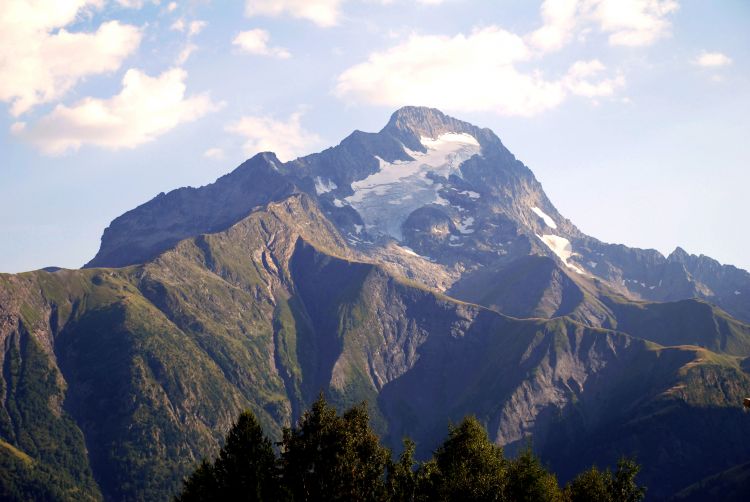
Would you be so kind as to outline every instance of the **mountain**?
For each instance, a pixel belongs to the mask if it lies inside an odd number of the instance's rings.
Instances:
[[[104,233],[100,251],[84,269],[0,274],[0,331],[2,374],[0,393],[0,488],[4,497],[108,500],[167,499],[201,458],[212,453],[240,410],[250,407],[275,439],[322,390],[340,408],[368,399],[375,427],[397,451],[403,434],[414,437],[423,456],[443,439],[447,423],[473,413],[487,428],[492,439],[512,452],[532,436],[534,447],[563,480],[593,463],[612,465],[621,454],[637,455],[651,499],[663,499],[713,475],[750,461],[750,423],[739,405],[750,387],[750,325],[742,321],[747,272],[681,253],[666,258],[655,252],[604,244],[582,234],[556,211],[529,169],[513,157],[494,134],[426,108],[399,109],[379,134],[355,132],[334,148],[283,164],[271,153],[257,155],[211,185],[166,193],[116,219]],[[716,293],[723,288],[740,290],[733,304]]]
[[[580,231],[556,210],[531,171],[512,155],[493,132],[458,120],[430,108],[406,107],[395,112],[386,126],[378,133],[353,132],[336,147],[282,164],[272,153],[260,153],[229,174],[204,187],[179,189],[159,196],[114,220],[103,234],[101,249],[86,267],[118,267],[143,262],[189,236],[221,230],[240,220],[254,207],[303,191],[316,199],[326,215],[354,247],[401,268],[403,273],[442,291],[462,291],[461,282],[475,271],[496,269],[528,255],[546,255],[582,280],[605,281],[610,290],[636,300],[669,301],[698,297],[717,305],[738,319],[750,322],[750,273],[732,266],[722,265],[708,257],[689,255],[678,247],[668,258],[655,251],[604,243]],[[416,263],[404,268],[392,249],[383,254],[390,241],[404,247],[438,266],[423,274]]]

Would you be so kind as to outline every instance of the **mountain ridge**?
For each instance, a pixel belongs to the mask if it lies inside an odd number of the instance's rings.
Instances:
[[[739,404],[750,383],[750,325],[709,302],[715,290],[744,287],[741,273],[679,252],[670,260],[652,252],[604,244],[581,233],[555,210],[531,172],[506,149],[494,134],[428,109],[405,108],[379,133],[353,133],[338,146],[285,164],[269,153],[257,155],[210,186],[166,193],[116,219],[106,230],[99,254],[83,269],[0,274],[0,463],[19,485],[60,492],[60,499],[122,500],[168,498],[201,457],[212,454],[239,410],[250,407],[274,439],[323,391],[339,410],[367,399],[375,429],[395,448],[405,433],[413,437],[424,454],[442,439],[446,424],[473,413],[488,430],[492,440],[512,451],[533,437],[535,448],[563,479],[593,464],[612,465],[621,454],[637,455],[653,500],[663,499],[702,479],[750,460],[750,452],[742,440],[750,431]],[[356,206],[365,199],[375,208],[414,193],[421,199],[382,213],[395,216],[401,239]],[[721,303],[743,314],[740,294]],[[66,437],[67,458],[58,457],[56,437]],[[665,302],[649,298],[670,293],[678,298]],[[676,453],[664,464],[664,451]]]
[[[487,267],[498,267],[528,254],[547,255],[580,274],[607,281],[612,288],[636,300],[669,301],[693,297],[705,298],[745,321],[750,321],[750,275],[745,271],[702,256],[689,255],[679,248],[666,257],[657,251],[603,243],[584,234],[558,212],[531,171],[510,152],[493,132],[450,117],[438,110],[420,107],[401,107],[378,133],[353,132],[337,146],[283,164],[271,153],[258,154],[212,184],[196,189],[180,189],[158,197],[115,219],[102,235],[102,247],[86,267],[130,265],[154,256],[182,238],[227,228],[258,206],[300,191],[316,198],[329,219],[365,252],[379,254],[381,259],[389,260],[383,251],[389,240],[428,257],[441,267],[447,282],[431,284],[443,291],[470,272]],[[462,134],[476,140],[480,151],[461,162],[453,171],[431,166],[395,182],[383,175],[386,171],[396,173],[427,158],[422,155],[443,147],[422,140]],[[395,211],[389,204],[408,199],[410,189],[424,200]],[[377,174],[389,184],[358,190]],[[397,219],[378,224],[371,216],[385,211]],[[393,191],[392,199],[382,199],[382,190]]]

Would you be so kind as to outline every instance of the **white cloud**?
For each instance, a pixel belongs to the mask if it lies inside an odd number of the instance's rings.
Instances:
[[[248,156],[264,151],[273,151],[281,160],[290,160],[308,152],[313,147],[320,143],[320,137],[302,128],[300,121],[302,116],[302,112],[296,112],[291,115],[287,121],[277,120],[268,116],[246,116],[228,126],[226,130],[244,138],[243,150]]]
[[[207,24],[207,22],[200,20],[195,20],[190,23],[188,27],[188,35],[193,36],[198,34],[204,29]]]
[[[340,16],[340,7],[344,0],[246,0],[245,5],[245,14],[249,17],[260,15],[277,17],[283,15],[309,20],[322,27],[329,27],[337,24]]]
[[[608,40],[611,45],[629,46],[642,46],[649,45],[668,34],[671,27],[668,16],[677,10],[679,6],[676,0],[544,0],[541,9],[543,26],[529,35],[530,42],[541,51],[558,50],[567,44],[578,30],[580,36],[589,30],[592,24],[608,35]]]
[[[591,78],[604,72],[606,68],[599,60],[591,60],[589,61],[579,61],[573,64],[569,69],[566,75],[562,80],[562,84],[573,94],[584,97],[591,98],[609,96],[613,95],[620,88],[625,85],[625,80],[622,75],[618,75],[613,78],[604,79],[594,82]]]
[[[600,61],[576,62],[562,78],[548,79],[539,71],[523,71],[517,68],[518,64],[531,62],[537,56],[520,36],[492,26],[474,32],[467,36],[460,34],[453,37],[412,35],[408,40],[385,51],[371,54],[367,61],[351,67],[339,75],[335,92],[340,97],[379,105],[398,106],[409,104],[429,105],[460,112],[488,110],[504,115],[531,116],[558,106],[571,94],[592,98],[612,95],[624,82],[623,77],[593,80],[594,76],[602,73],[606,69]]]
[[[732,64],[732,59],[720,52],[708,52],[704,51],[693,60],[693,64],[704,67],[713,68],[727,66]]]
[[[176,61],[178,66],[183,65],[198,48],[198,46],[191,42],[192,37],[200,33],[204,29],[208,22],[197,20],[188,23],[182,18],[178,18],[169,28],[174,31],[185,32],[187,33],[187,39],[185,45],[179,54]]]
[[[176,10],[178,6],[177,2],[173,2],[175,1],[171,2],[170,2],[167,7],[168,12],[172,12]]]
[[[180,52],[177,58],[177,65],[180,66],[184,64],[189,58],[198,48],[195,44],[188,42],[183,48]]]
[[[206,158],[214,160],[223,160],[225,157],[225,153],[221,148],[217,148],[213,147],[215,148],[210,148],[205,151],[203,155]]]
[[[268,42],[270,38],[270,34],[266,30],[260,29],[254,29],[252,30],[244,31],[238,34],[233,41],[233,44],[239,47],[244,52],[259,55],[270,56],[285,59],[291,56],[288,50],[282,47],[269,47]]]
[[[589,0],[585,6],[591,17],[603,31],[609,33],[609,41],[611,45],[634,46],[640,46],[649,45],[669,33],[670,24],[666,17],[677,10],[679,6],[676,0]]]
[[[134,52],[140,44],[142,36],[140,28],[115,21],[102,23],[95,32],[69,32],[64,28],[73,23],[81,16],[101,6],[102,0],[71,0],[63,2],[56,0],[38,0],[32,3],[24,0],[3,0],[0,10],[0,101],[11,103],[11,113],[17,116],[39,104],[55,101],[62,97],[80,81],[87,76],[112,72],[118,69],[126,57]]]
[[[139,9],[143,7],[144,1],[142,0],[117,0],[117,3],[121,6],[127,8]]]
[[[13,133],[35,145],[48,155],[58,155],[87,144],[113,149],[132,148],[152,140],[182,123],[192,121],[221,106],[216,104],[205,94],[185,97],[187,72],[177,67],[152,78],[137,69],[127,71],[122,81],[122,89],[120,93],[108,99],[85,98],[73,106],[58,105],[55,109],[30,127],[20,121],[12,126]]]
[[[574,30],[578,21],[579,0],[545,0],[542,5],[541,10],[542,19],[544,23],[542,27],[535,31],[530,35],[531,43],[538,48],[545,51],[550,50],[557,50],[561,48],[571,39]]]
[[[185,29],[186,25],[184,19],[180,18],[173,22],[173,23],[170,27],[171,30],[176,31],[183,32]]]

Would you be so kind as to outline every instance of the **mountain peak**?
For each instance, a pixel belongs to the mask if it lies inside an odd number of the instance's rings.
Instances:
[[[403,130],[407,129],[416,132],[419,130],[443,128],[450,125],[450,121],[458,121],[448,116],[438,109],[419,106],[404,106],[393,113],[386,127],[393,127]]]
[[[684,249],[678,246],[667,258],[669,261],[673,261],[683,263],[691,256]]]
[[[424,151],[424,147],[419,140],[423,137],[428,138],[435,138],[445,133],[468,133],[478,139],[481,135],[481,129],[469,123],[458,120],[445,114],[438,109],[418,106],[404,106],[393,113],[388,123],[381,132],[388,133],[400,140],[404,145],[413,150]]]

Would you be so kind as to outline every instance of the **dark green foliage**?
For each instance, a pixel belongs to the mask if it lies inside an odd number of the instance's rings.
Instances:
[[[219,485],[215,470],[212,463],[204,459],[199,466],[184,482],[183,491],[176,499],[176,501],[183,502],[195,502],[212,500],[219,490]]]
[[[614,475],[612,486],[613,499],[622,502],[637,502],[643,499],[645,495],[645,488],[638,486],[635,482],[635,478],[641,468],[633,459],[622,458],[618,461],[617,470]]]
[[[457,426],[450,426],[448,437],[430,460],[417,465],[414,458],[416,444],[406,437],[404,449],[397,461],[391,461],[391,452],[380,444],[380,440],[371,428],[366,403],[362,403],[339,415],[321,394],[309,410],[304,413],[297,427],[285,429],[280,458],[276,457],[271,443],[263,433],[260,424],[250,411],[243,412],[227,436],[226,443],[213,463],[206,460],[185,480],[182,492],[175,502],[194,502],[218,500],[235,501],[366,501],[409,502],[441,500],[445,501],[562,502],[640,502],[646,490],[634,482],[640,468],[633,460],[620,459],[616,472],[598,470],[594,467],[580,474],[561,491],[555,475],[546,470],[529,446],[515,459],[506,459],[501,448],[491,442],[485,429],[475,417],[467,417]]]
[[[8,348],[2,369],[4,385],[0,386],[0,394],[4,394],[4,407],[0,413],[0,500],[99,500],[101,496],[88,464],[83,436],[73,420],[61,407],[63,391],[59,382],[59,373],[51,364],[43,350],[21,324],[18,332],[8,340]]]
[[[618,462],[616,471],[614,475],[610,470],[600,471],[594,466],[575,477],[565,488],[566,497],[571,502],[639,502],[644,498],[645,488],[637,485],[635,481],[636,476],[640,470],[640,466],[635,461],[622,457]]]
[[[265,436],[255,416],[251,412],[247,411],[241,414],[237,422],[230,431],[227,437],[226,443],[222,449],[214,466],[214,472],[219,485],[222,498],[237,500],[241,498],[248,500],[257,500],[270,499],[275,495],[276,477],[276,460],[271,441]]]
[[[541,463],[538,457],[533,454],[531,447],[527,446],[516,459],[510,461],[508,469],[508,479],[506,489],[506,498],[513,501],[522,502],[563,501],[563,496],[554,474],[550,473]]]
[[[416,449],[416,445],[411,439],[407,438],[403,442],[404,449],[397,462],[391,462],[388,467],[387,483],[389,498],[395,502],[405,502],[413,500],[415,496],[417,487],[417,474],[415,471],[415,465],[414,454]]]
[[[570,502],[612,502],[611,492],[611,474],[607,471],[603,472],[594,467],[581,473],[572,480],[566,487],[565,491]]]
[[[212,500],[244,500],[249,501],[272,500],[276,497],[279,484],[277,479],[276,460],[271,441],[264,435],[260,425],[252,412],[244,411],[227,435],[226,442],[214,464],[204,460],[195,472],[185,481],[183,491],[177,499],[182,502]]]
[[[385,471],[390,459],[390,451],[380,445],[379,437],[370,428],[366,403],[362,403],[339,416],[321,395],[313,404],[311,409],[304,414],[297,428],[284,430],[281,460],[284,481],[295,500],[383,500],[386,494]]]
[[[506,482],[507,463],[503,456],[502,449],[491,442],[485,430],[475,417],[467,417],[456,427],[451,426],[448,438],[436,451],[434,457],[434,466],[425,466],[424,482],[436,497],[445,500],[455,500],[478,501],[503,500],[503,493]]]

